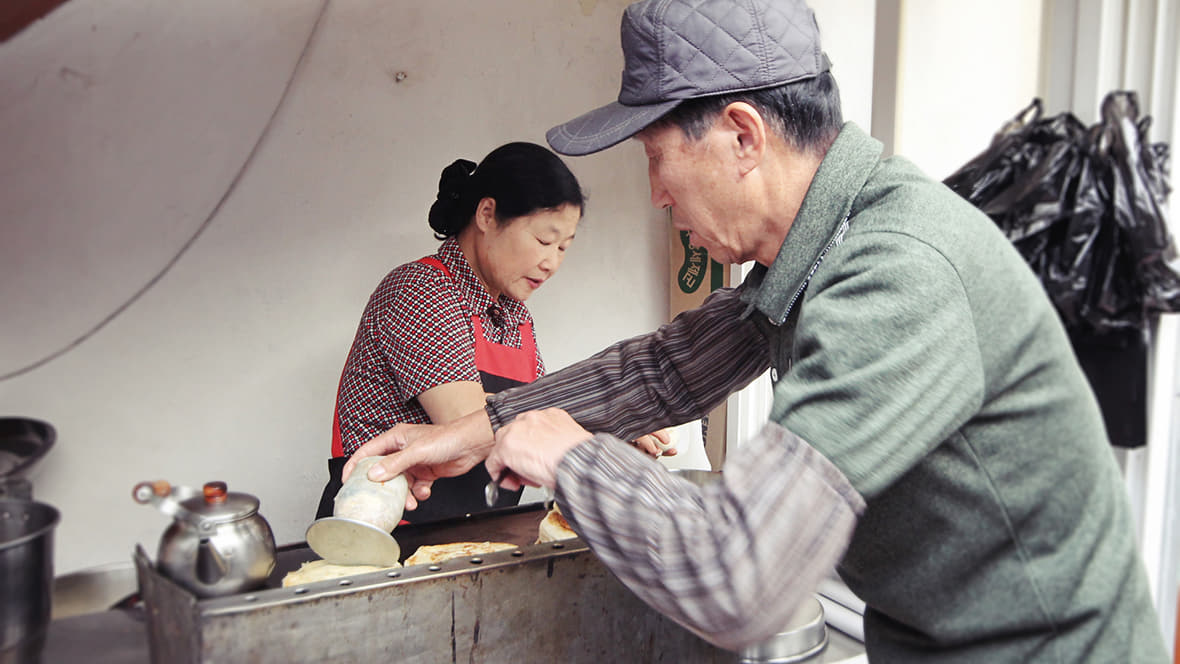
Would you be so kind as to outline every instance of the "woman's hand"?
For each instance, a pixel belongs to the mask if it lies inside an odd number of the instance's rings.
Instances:
[[[665,428],[654,432],[641,436],[630,442],[639,450],[655,458],[663,456],[673,456],[677,454],[677,450],[674,445],[673,438],[673,430],[670,428]]]

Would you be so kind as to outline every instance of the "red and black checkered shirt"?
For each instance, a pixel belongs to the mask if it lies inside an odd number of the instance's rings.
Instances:
[[[436,385],[459,381],[481,382],[475,362],[472,316],[479,316],[487,340],[518,349],[521,345],[519,325],[534,322],[524,303],[502,296],[495,302],[479,280],[453,237],[444,241],[435,257],[449,270],[450,277],[438,268],[415,261],[394,268],[374,290],[364,311],[342,375],[337,398],[337,414],[344,455],[350,455],[360,445],[397,423],[430,423],[430,419],[415,397]],[[536,377],[545,372],[539,351],[536,360]]]

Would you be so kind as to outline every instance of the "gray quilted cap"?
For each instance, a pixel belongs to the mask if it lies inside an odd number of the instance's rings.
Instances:
[[[626,7],[621,24],[621,39],[625,62],[618,100],[548,130],[546,138],[555,151],[568,155],[585,155],[613,146],[638,132],[672,110],[683,100],[725,93],[766,88],[814,77],[830,67],[821,49],[818,27],[813,12],[803,0],[644,0]]]

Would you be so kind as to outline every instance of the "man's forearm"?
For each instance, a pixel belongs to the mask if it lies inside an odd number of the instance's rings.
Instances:
[[[486,409],[493,428],[498,428],[522,412],[553,406],[566,411],[587,430],[609,432],[627,441],[657,428],[700,418],[725,400],[731,392],[749,383],[769,367],[766,340],[751,322],[738,318],[743,307],[735,290],[718,291],[700,308],[686,312],[654,332],[622,341],[589,358],[535,382],[490,396]]]
[[[665,472],[653,472],[650,459],[604,433],[566,454],[557,469],[556,498],[566,518],[608,568],[641,599],[711,642],[733,650],[761,641],[782,629],[793,612],[843,555],[865,503],[838,469],[803,440],[772,422],[728,459],[722,480],[701,488]]]

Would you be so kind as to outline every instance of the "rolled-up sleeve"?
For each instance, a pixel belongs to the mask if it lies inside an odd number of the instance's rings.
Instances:
[[[803,440],[772,422],[730,456],[720,481],[701,487],[667,472],[658,463],[609,434],[600,434],[564,455],[557,472],[556,497],[564,515],[605,565],[640,598],[713,644],[735,650],[757,643],[782,630],[800,605],[843,556],[865,502],[838,469]]]

